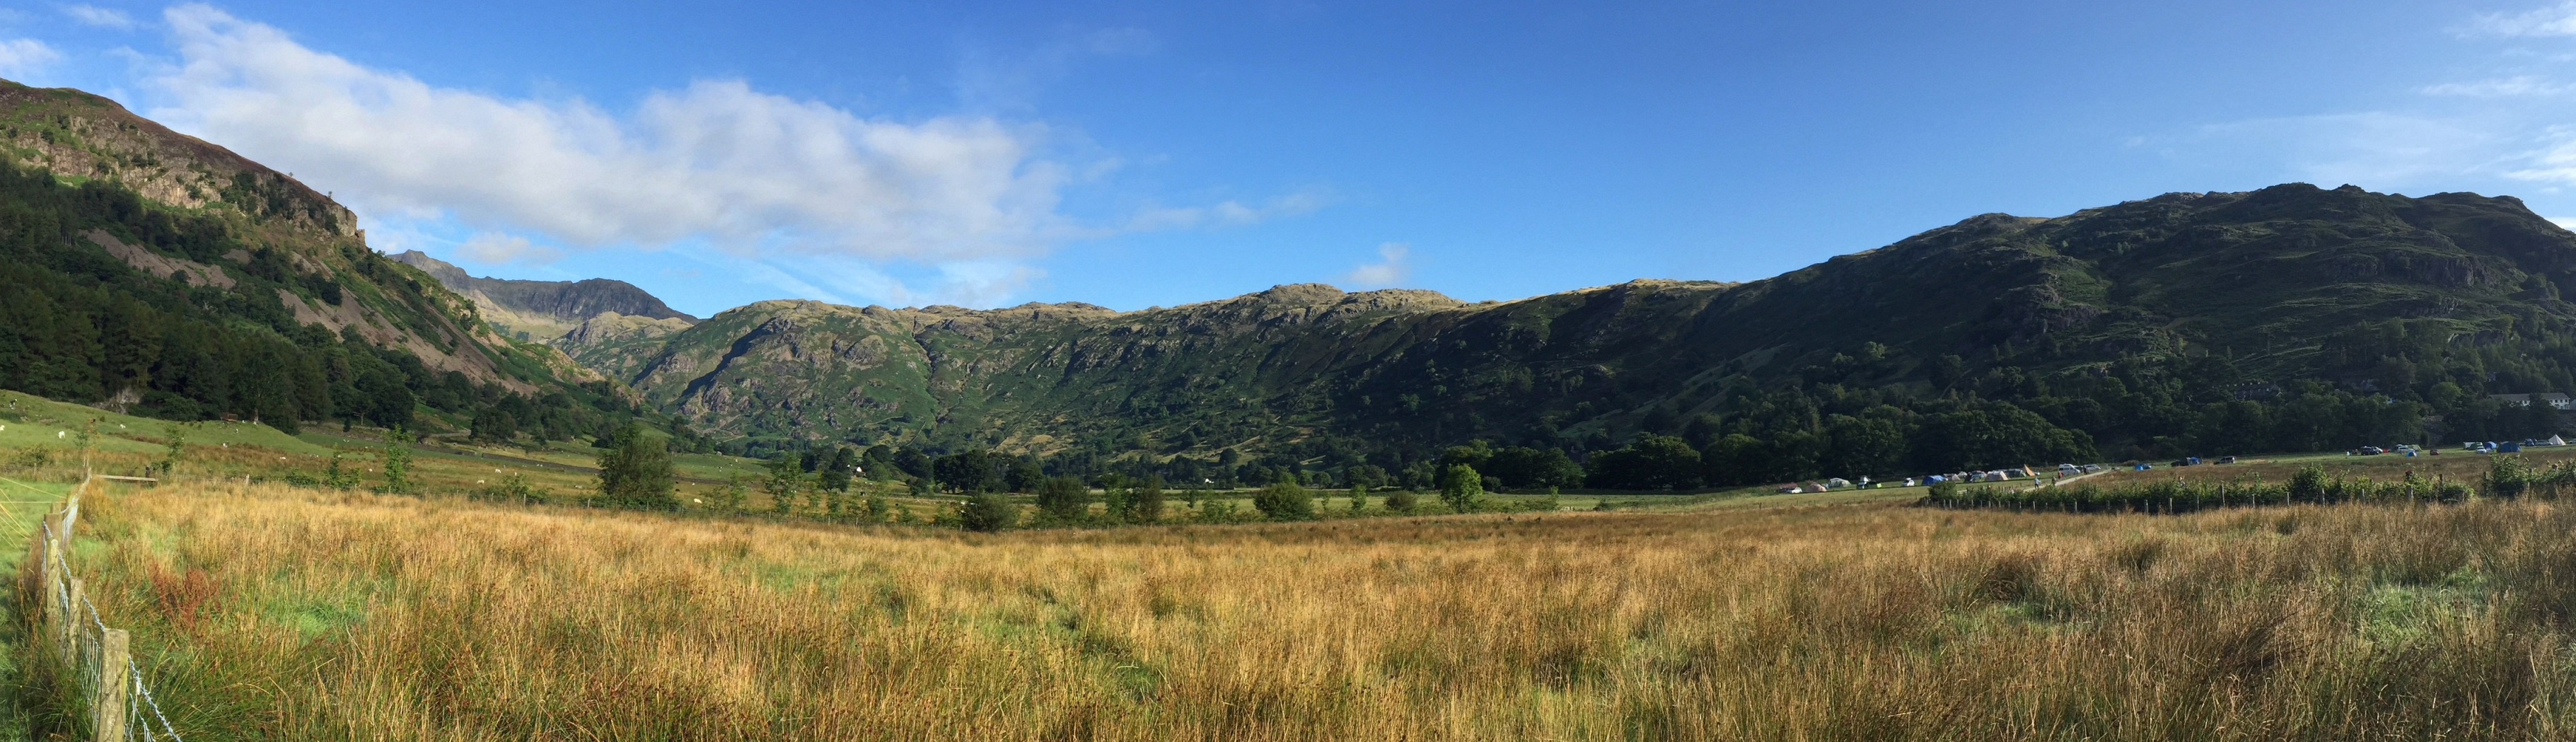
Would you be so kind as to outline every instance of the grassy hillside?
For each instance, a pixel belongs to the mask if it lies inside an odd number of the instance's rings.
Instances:
[[[2576,514],[2550,503],[2269,508],[2178,517],[2021,515],[1864,506],[1482,517],[969,536],[515,508],[252,487],[126,492],[92,507],[87,578],[105,616],[128,626],[190,740],[404,738],[947,739],[968,728],[980,739],[2141,739],[2550,739],[2576,721],[2576,694],[2557,658],[2576,650],[2562,626],[2576,606],[2564,576]]]
[[[351,212],[285,175],[132,114],[110,100],[74,90],[31,88],[0,80],[0,388],[168,420],[255,420],[292,434],[308,422],[334,421],[439,432],[480,428],[489,439],[588,437],[637,415],[624,392],[545,344],[516,343],[495,332],[473,304],[418,271],[371,251]]]
[[[1767,280],[1743,284],[1645,281],[1503,303],[1466,304],[1422,291],[1343,292],[1322,285],[1287,286],[1226,301],[1125,313],[1075,303],[995,310],[850,308],[810,302],[761,302],[684,329],[618,325],[574,334],[564,345],[577,359],[634,384],[652,404],[754,449],[819,442],[907,445],[938,451],[983,447],[1054,459],[1050,466],[1072,472],[1141,467],[1195,480],[1202,469],[1239,477],[1281,468],[1342,473],[1364,463],[1399,473],[1473,439],[1563,450],[1579,461],[1647,434],[1680,436],[1711,468],[1691,477],[1718,484],[1903,473],[2077,459],[2302,450],[2442,437],[2545,437],[2561,421],[2497,407],[2485,395],[2576,388],[2576,306],[2560,299],[2560,285],[2576,280],[2576,236],[2506,198],[2447,193],[2419,198],[2291,184],[2249,193],[2175,194],[2047,219],[1988,215]],[[1175,455],[1207,466],[1174,470]]]

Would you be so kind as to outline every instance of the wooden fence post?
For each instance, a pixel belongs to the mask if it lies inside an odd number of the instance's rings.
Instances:
[[[39,564],[40,584],[37,597],[41,616],[50,621],[60,612],[56,590],[60,583],[57,568],[57,540],[55,536],[59,533],[58,514],[48,514],[42,521],[44,525],[39,534]]]
[[[131,688],[129,641],[129,632],[118,629],[107,629],[102,632],[99,650],[98,683],[92,705],[94,716],[93,728],[97,742],[126,742]]]
[[[59,619],[60,642],[63,649],[63,655],[67,660],[78,661],[80,645],[79,646],[81,608],[86,600],[83,582],[77,578],[69,579],[68,599]]]

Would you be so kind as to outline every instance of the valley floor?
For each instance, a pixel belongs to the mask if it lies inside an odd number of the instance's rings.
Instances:
[[[87,504],[82,567],[104,614],[136,631],[136,646],[189,740],[272,739],[2150,739],[2567,738],[2576,713],[2576,510],[2548,502],[2265,508],[2165,517],[1941,511],[1818,496],[1721,501],[1689,509],[974,534],[520,507],[257,486],[196,486],[120,491]]]

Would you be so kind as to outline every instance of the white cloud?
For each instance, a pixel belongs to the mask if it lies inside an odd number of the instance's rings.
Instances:
[[[47,66],[60,59],[60,54],[39,40],[22,38],[0,41],[0,76],[19,78]]]
[[[466,260],[489,265],[516,263],[531,265],[545,265],[561,260],[565,255],[559,250],[534,244],[523,236],[494,233],[477,233],[458,246],[458,254]]]
[[[2570,91],[2569,86],[2551,82],[2536,76],[2525,75],[2513,77],[2493,79],[2463,83],[2446,83],[2422,88],[2418,91],[2428,95],[2484,98],[2547,96],[2559,95]]]
[[[62,12],[78,22],[90,26],[119,29],[131,29],[134,25],[132,18],[124,12],[85,4],[75,4],[61,7]]]
[[[1383,288],[1402,283],[1409,275],[1409,244],[1395,242],[1381,244],[1378,250],[1381,260],[1375,263],[1363,264],[1345,276],[1346,281],[1360,288]]]
[[[2556,5],[2516,14],[2506,13],[2485,14],[2474,18],[2464,30],[2462,35],[2519,37],[2576,36],[2576,0],[2566,0]]]
[[[2576,127],[2557,127],[2552,130],[2553,144],[2526,154],[2523,159],[2527,167],[2505,172],[2506,177],[2521,180],[2562,184],[2576,184]]]
[[[1247,205],[1235,200],[1228,200],[1210,206],[1192,207],[1151,207],[1140,210],[1127,221],[1126,230],[1139,232],[1212,227],[1245,226],[1277,218],[1306,215],[1321,208],[1330,201],[1329,195],[1322,191],[1308,190],[1276,198],[1256,206]]]
[[[2547,217],[2548,221],[2569,230],[2576,230],[2576,218],[2564,217]]]
[[[1065,170],[1032,155],[1044,130],[973,116],[909,123],[867,119],[823,104],[761,93],[738,81],[700,81],[683,90],[654,92],[624,118],[581,102],[513,99],[432,86],[400,73],[375,70],[299,45],[276,28],[237,19],[204,5],[182,5],[166,11],[181,60],[153,81],[170,103],[154,115],[344,195],[358,208],[424,218],[450,216],[482,230],[529,230],[573,246],[663,246],[702,238],[740,253],[789,252],[932,262],[1022,257],[1036,254],[1072,232],[1055,211]]]

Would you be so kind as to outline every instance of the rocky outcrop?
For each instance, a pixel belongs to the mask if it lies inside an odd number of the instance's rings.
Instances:
[[[450,289],[475,301],[485,319],[509,333],[527,332],[527,339],[555,343],[593,318],[613,314],[621,317],[677,321],[684,327],[697,321],[694,317],[669,308],[662,300],[631,284],[612,279],[589,279],[578,281],[541,281],[474,277],[455,266],[416,250],[390,256],[395,260],[422,270]]]

